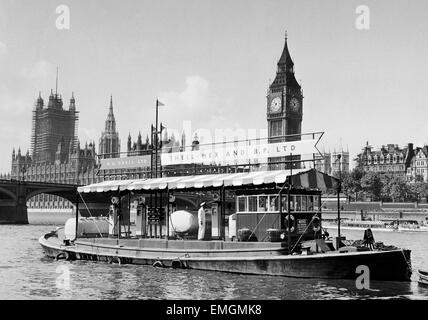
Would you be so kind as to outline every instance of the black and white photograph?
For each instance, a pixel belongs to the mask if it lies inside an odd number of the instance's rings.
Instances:
[[[164,319],[194,318],[267,317],[267,302],[278,301],[284,309],[287,301],[340,300],[428,300],[428,1],[292,0],[0,0],[0,300],[114,300],[163,301],[151,310]]]

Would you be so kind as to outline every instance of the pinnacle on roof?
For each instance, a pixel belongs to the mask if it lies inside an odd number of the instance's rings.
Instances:
[[[109,113],[113,114],[113,99],[111,94],[110,104],[109,111]]]
[[[277,68],[276,75],[274,80],[270,86],[282,86],[286,85],[289,87],[294,87],[301,91],[301,87],[295,77],[294,70],[294,63],[292,59],[288,48],[287,35],[286,33],[285,40],[283,50],[277,64]],[[268,90],[268,91],[272,88],[269,88]]]
[[[71,97],[69,106],[69,110],[75,110],[76,108],[75,103],[74,92],[72,92],[72,96]]]
[[[105,124],[105,132],[113,133],[116,132],[116,124],[114,115],[113,110],[113,103],[112,94],[111,96],[109,110],[109,111]]]
[[[41,108],[43,107],[44,103],[43,98],[41,96],[41,91],[39,91],[39,95],[36,101],[36,107]]]
[[[287,41],[288,37],[286,31],[285,36],[285,41],[283,51],[280,58],[278,62],[278,65],[285,65],[288,67],[292,67],[294,66],[294,62],[292,60],[291,56],[289,52]]]

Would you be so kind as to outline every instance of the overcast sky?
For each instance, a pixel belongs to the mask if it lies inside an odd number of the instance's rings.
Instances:
[[[266,92],[269,81],[273,79],[284,42],[284,31],[288,31],[289,50],[295,63],[296,77],[302,83],[304,94],[303,132],[326,131],[321,143],[325,150],[348,146],[353,157],[368,140],[374,146],[390,143],[403,145],[413,141],[417,146],[428,142],[428,4],[427,0],[411,1],[374,1],[310,0],[298,1],[214,0],[174,0],[139,1],[116,0],[64,1],[0,0],[0,151],[0,172],[9,172],[12,148],[20,146],[24,152],[30,147],[31,113],[39,90],[46,103],[51,88],[55,88],[55,67],[59,66],[59,90],[67,105],[73,90],[80,115],[79,136],[81,142],[95,140],[97,144],[107,115],[110,94],[113,94],[114,109],[124,151],[129,131],[135,139],[140,129],[144,137],[154,119],[154,105],[157,97],[167,105],[160,110],[160,119],[169,127],[181,129],[183,120],[191,121],[192,129],[203,128],[213,131],[220,128],[266,130]],[[370,30],[356,29],[356,8],[363,4],[370,8]],[[57,5],[66,4],[70,10],[70,30],[56,29]]]

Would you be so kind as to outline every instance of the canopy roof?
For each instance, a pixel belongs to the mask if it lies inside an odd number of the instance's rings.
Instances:
[[[322,172],[318,171],[314,169],[310,169],[310,170],[303,172],[298,173],[292,176],[292,183],[293,187],[298,188],[298,187],[310,189],[318,189],[324,191],[333,189],[337,188],[339,180],[336,178]]]
[[[218,187],[235,187],[252,185],[259,186],[275,183],[280,184],[285,183],[290,175],[290,170],[278,170],[274,171],[263,171],[239,173],[213,174],[206,175],[178,176],[158,178],[127,180],[118,180],[106,181],[77,188],[79,193],[84,193],[122,191],[130,190],[131,191],[146,190],[179,189],[195,189]],[[311,168],[310,170],[293,170],[293,178],[292,176],[293,187],[316,189],[322,190],[334,187],[336,179],[328,175]]]

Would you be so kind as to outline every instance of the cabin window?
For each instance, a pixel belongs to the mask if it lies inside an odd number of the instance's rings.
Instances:
[[[301,196],[301,211],[305,211],[309,210],[307,208],[307,197],[305,196]]]
[[[248,199],[248,211],[251,212],[257,212],[257,196],[249,196]]]
[[[287,195],[284,196],[283,194],[282,199],[282,210],[283,212],[287,212],[288,210],[288,200]]]
[[[269,199],[269,211],[274,211],[272,212],[279,211],[278,204],[279,200],[278,198],[280,197],[276,196],[270,196]]]
[[[266,196],[259,196],[259,202],[258,211],[267,211],[268,209],[268,197]]]
[[[314,211],[314,197],[312,196],[308,196],[307,203],[307,210],[310,211]]]
[[[243,212],[247,211],[247,197],[238,197],[238,210],[239,212]]]
[[[296,196],[292,195],[294,196],[290,196],[290,211],[295,211],[296,201]]]
[[[302,211],[302,196],[295,196],[295,201],[294,203],[295,211]]]
[[[314,203],[313,210],[315,211],[319,211],[319,196],[314,196],[313,199],[314,197],[313,205]]]

